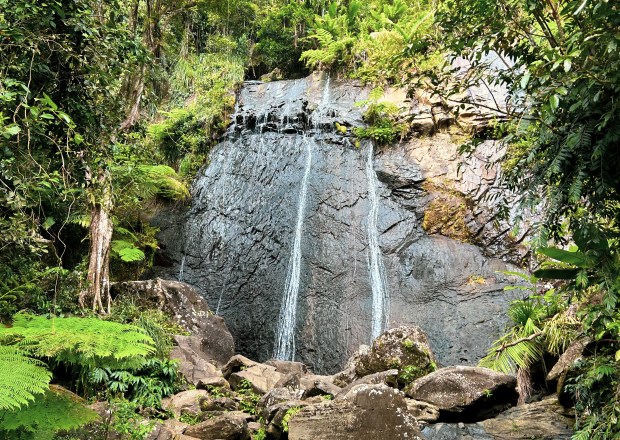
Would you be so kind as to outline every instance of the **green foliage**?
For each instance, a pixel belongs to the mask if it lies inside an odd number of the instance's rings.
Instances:
[[[493,343],[486,356],[480,361],[480,365],[509,374],[516,374],[518,369],[527,370],[536,363],[541,361],[546,353],[558,356],[567,348],[570,343],[580,335],[580,322],[567,311],[569,301],[553,289],[547,291],[543,294],[538,294],[536,284],[537,278],[516,273],[526,279],[532,280],[532,285],[526,287],[531,290],[531,294],[527,299],[514,301],[509,306],[508,315],[512,321],[512,325],[502,337]]]
[[[0,435],[4,434],[15,440],[52,440],[56,432],[63,430],[70,430],[86,424],[98,418],[97,414],[85,406],[83,401],[77,399],[74,395],[59,387],[52,386],[50,390],[39,396],[26,407],[19,410],[3,413],[0,419]]]
[[[122,399],[115,399],[110,402],[114,416],[112,421],[111,428],[125,439],[130,440],[145,440],[152,430],[155,422],[151,421],[146,421],[138,412],[139,406],[137,403]]]
[[[195,425],[201,422],[202,421],[200,416],[201,415],[190,412],[184,412],[180,415],[179,420],[180,422],[189,424],[190,425]]]
[[[290,419],[300,411],[303,409],[299,406],[295,406],[287,410],[283,417],[281,424],[282,431],[287,434],[289,430],[289,425]]]
[[[575,406],[577,423],[574,439],[601,440],[616,438],[620,435],[620,424],[618,420],[620,409],[617,393],[620,382],[620,376],[617,366],[617,361],[608,353],[602,354],[594,358],[587,358],[580,360],[573,366],[569,383],[566,387],[567,391],[578,397]]]
[[[420,55],[428,54],[426,64],[430,65],[430,59],[437,57],[429,54],[432,50],[427,42],[430,35],[436,33],[431,2],[416,0],[374,0],[370,2],[344,1],[333,1],[326,10],[319,12],[314,21],[314,26],[308,37],[314,46],[302,52],[301,60],[312,68],[322,68],[342,71],[349,77],[360,79],[364,82],[379,85],[398,83],[406,77],[405,73],[415,72],[418,64],[425,59]]]
[[[293,77],[302,75],[306,73],[303,64],[299,61],[303,49],[307,44],[304,39],[314,17],[314,9],[311,2],[301,2],[289,0],[279,2],[272,2],[260,8],[257,20],[256,43],[251,52],[250,67],[253,76],[257,77],[278,68],[285,77]]]
[[[175,361],[152,358],[144,361],[140,367],[127,370],[116,370],[98,367],[93,369],[89,375],[89,384],[102,386],[111,395],[120,395],[142,408],[148,407],[157,409],[161,408],[161,400],[177,391],[179,381],[178,366]]]
[[[239,403],[241,410],[252,415],[256,415],[258,410],[257,411],[257,406],[260,400],[261,396],[257,394],[253,391],[253,387],[250,381],[244,379],[241,381],[236,390],[241,397],[241,401]]]
[[[355,128],[354,131],[358,138],[372,139],[379,145],[386,145],[391,144],[405,136],[408,130],[407,125],[403,122],[399,121],[400,111],[398,107],[393,103],[379,101],[383,93],[381,89],[375,89],[370,95],[368,100],[355,103],[358,105],[365,105],[366,107],[363,117],[368,126],[361,128]]]
[[[163,120],[149,125],[147,139],[156,150],[160,151],[166,162],[186,176],[193,176],[199,167],[203,164],[210,149],[223,133],[228,123],[228,116],[234,107],[234,97],[231,92],[243,79],[243,58],[232,53],[229,48],[218,53],[208,54],[190,55],[178,61],[171,78],[174,94],[171,103],[173,107],[168,112],[162,112]]]
[[[97,365],[103,362],[111,362],[132,364],[137,360],[149,355],[154,352],[153,341],[143,330],[138,327],[105,321],[95,318],[48,318],[44,316],[36,316],[23,313],[15,315],[12,327],[0,329],[0,340],[16,345],[35,356],[53,358],[59,361],[73,363],[81,365]]]
[[[210,396],[214,398],[228,397],[229,396],[229,392],[228,391],[217,386],[207,386],[207,390]]]
[[[51,374],[46,368],[44,363],[27,355],[25,352],[16,347],[0,345],[0,370],[2,373],[0,376],[0,411],[12,411],[17,410],[35,400],[35,396],[48,390],[48,385],[51,378]]]
[[[267,433],[265,429],[265,428],[262,427],[252,434],[251,439],[252,440],[266,440],[267,438]]]
[[[546,227],[558,238],[563,234],[563,219],[569,218],[573,230],[579,218],[587,215],[592,219],[600,215],[609,220],[616,215],[619,181],[617,170],[620,157],[614,149],[620,136],[620,108],[616,101],[603,98],[619,93],[620,85],[618,41],[620,37],[615,30],[620,23],[620,11],[610,2],[602,0],[588,2],[570,1],[560,4],[511,0],[498,7],[492,2],[477,0],[453,0],[444,2],[436,18],[446,32],[442,37],[446,50],[470,60],[472,68],[455,83],[454,68],[445,76],[436,77],[435,90],[448,90],[446,98],[469,104],[457,96],[467,87],[473,84],[503,85],[509,90],[507,115],[511,123],[506,180],[513,189],[526,194],[528,203],[544,206]],[[509,68],[494,69],[483,55],[491,51],[500,54],[502,59],[512,59]]]

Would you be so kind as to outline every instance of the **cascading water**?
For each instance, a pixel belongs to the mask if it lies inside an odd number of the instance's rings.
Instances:
[[[379,244],[377,222],[378,212],[377,179],[373,164],[373,160],[374,152],[372,144],[369,144],[366,165],[366,170],[368,185],[368,192],[369,208],[367,222],[368,248],[369,254],[369,273],[372,292],[372,318],[371,335],[372,339],[376,338],[387,328],[389,316],[389,297],[385,281],[383,260]]]
[[[300,284],[301,254],[301,242],[307,193],[307,184],[312,164],[312,143],[305,135],[302,140],[305,146],[306,162],[298,201],[297,218],[294,241],[289,264],[286,284],[280,311],[274,351],[274,358],[282,360],[294,360],[295,352],[295,329],[297,305]],[[321,103],[312,115],[313,126],[317,124],[316,117],[321,118],[328,107],[330,96],[330,79],[328,75],[324,85]],[[290,107],[290,101],[286,107]]]
[[[186,255],[183,255],[181,261],[178,277],[178,281],[180,282],[183,281],[184,269],[186,257]]]
[[[300,281],[301,251],[301,243],[307,192],[307,185],[312,163],[312,147],[310,142],[304,137],[306,160],[304,173],[298,200],[297,217],[293,247],[291,253],[289,265],[289,271],[279,317],[274,354],[275,359],[288,360],[293,360],[295,352],[295,340],[294,335],[296,316],[297,303]]]

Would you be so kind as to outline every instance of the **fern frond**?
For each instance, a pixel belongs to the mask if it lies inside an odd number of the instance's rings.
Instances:
[[[44,316],[36,316],[28,314],[16,314],[12,328],[0,328],[0,340],[16,343],[19,347],[37,357],[52,357],[57,360],[82,365],[91,365],[95,366],[104,362],[116,361],[118,363],[142,363],[145,357],[155,352],[152,339],[141,329],[135,326],[106,321],[96,318],[55,318],[49,319]]]
[[[22,406],[26,406],[35,399],[35,395],[43,393],[48,389],[48,385],[51,378],[51,372],[46,369],[44,363],[30,357],[17,347],[9,346],[0,346],[0,411],[20,409]]]
[[[320,28],[319,28],[315,30],[315,34],[311,36],[316,39],[321,47],[327,47],[334,42],[334,39],[330,32],[324,29]]]
[[[38,397],[27,407],[17,411],[6,413],[0,421],[0,438],[18,438],[15,432],[19,431],[28,433],[26,438],[36,440],[52,440],[56,432],[77,428],[98,418],[97,413],[85,406],[83,400],[72,393],[58,386],[52,385],[45,394]]]
[[[111,243],[111,248],[114,253],[118,255],[122,261],[126,262],[130,262],[141,261],[145,259],[145,255],[143,251],[136,247],[133,243],[123,240],[113,240]]]
[[[84,228],[89,228],[91,220],[90,216],[86,214],[74,214],[68,218],[68,223],[75,224],[76,224]]]

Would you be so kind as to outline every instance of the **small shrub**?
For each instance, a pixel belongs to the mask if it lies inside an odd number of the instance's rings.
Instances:
[[[265,428],[262,427],[259,429],[251,436],[252,440],[266,440],[267,438],[267,434]]]
[[[201,422],[201,420],[200,415],[195,413],[189,412],[184,412],[180,415],[179,420],[180,422],[185,423],[191,425],[195,425]]]
[[[252,415],[257,415],[257,405],[260,400],[261,396],[257,394],[253,391],[253,387],[251,383],[244,379],[240,383],[236,390],[239,395],[242,396],[242,400],[239,403],[242,411]]]
[[[289,429],[289,425],[290,419],[300,411],[301,411],[303,407],[297,406],[290,408],[285,414],[282,420],[281,426],[283,432],[288,433]]]

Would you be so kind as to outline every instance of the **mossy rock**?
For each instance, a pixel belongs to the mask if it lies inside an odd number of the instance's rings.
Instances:
[[[403,386],[410,382],[435,370],[436,366],[436,360],[431,350],[427,336],[419,327],[411,326],[401,326],[387,331],[376,339],[373,343],[370,350],[367,354],[360,356],[355,368],[356,377],[361,377],[395,368],[399,371],[399,384]]]

